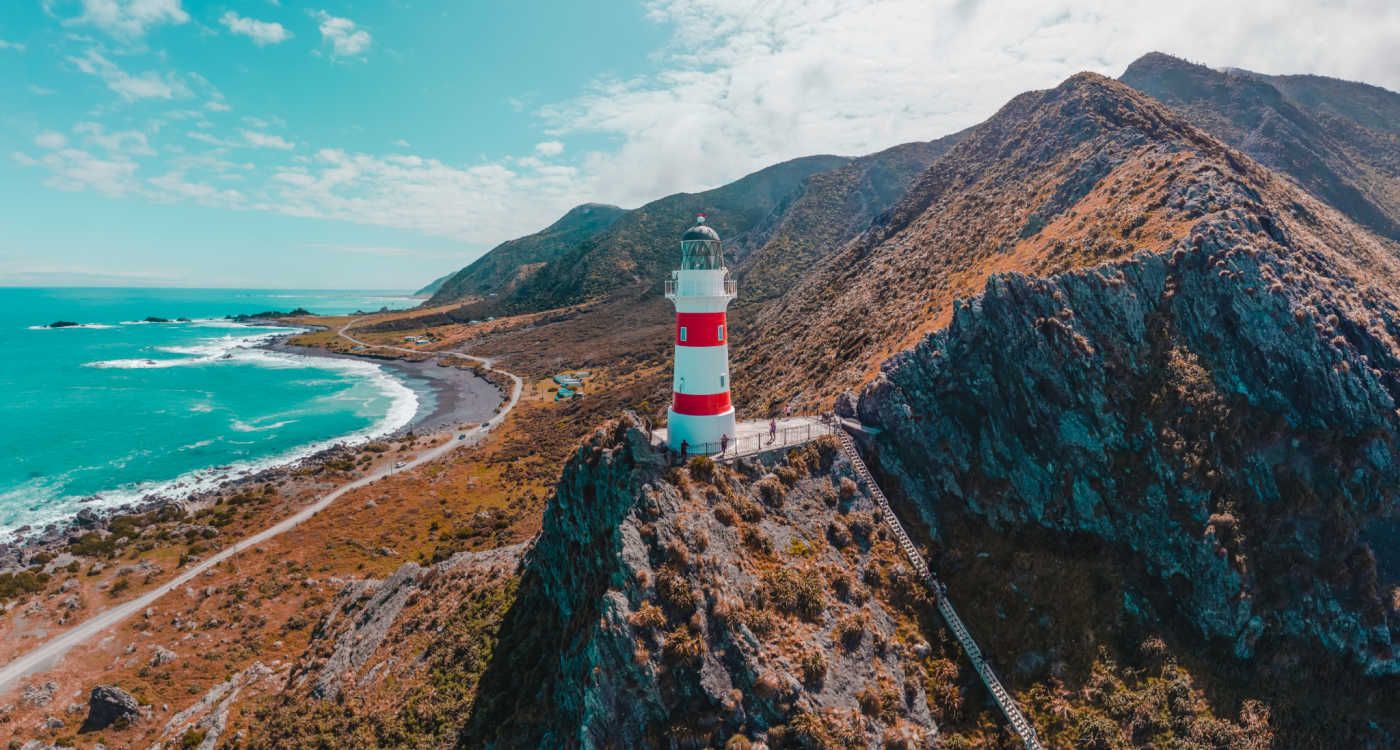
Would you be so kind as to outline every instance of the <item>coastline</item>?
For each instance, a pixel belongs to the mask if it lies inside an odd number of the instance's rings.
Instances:
[[[137,499],[108,505],[84,507],[62,520],[50,522],[38,529],[21,528],[5,539],[0,539],[0,573],[24,569],[26,560],[41,552],[57,552],[67,545],[70,537],[105,527],[114,516],[147,513],[175,505],[189,512],[212,504],[220,497],[243,488],[271,483],[287,483],[332,463],[342,463],[360,455],[364,446],[379,440],[462,431],[490,420],[509,396],[499,386],[468,368],[437,365],[437,358],[415,361],[364,355],[351,355],[287,344],[296,332],[269,337],[250,348],[302,358],[344,359],[375,364],[416,395],[415,412],[404,425],[360,439],[354,433],[329,439],[322,443],[325,447],[254,469],[230,470],[217,477],[214,485],[183,495],[157,489]],[[200,471],[216,471],[220,467],[210,467]]]
[[[418,408],[405,427],[389,434],[412,432],[434,432],[478,424],[489,420],[506,397],[501,388],[468,367],[440,366],[434,356],[418,361],[372,355],[354,355],[293,345],[287,342],[295,333],[279,336],[261,344],[258,348],[303,357],[365,361],[378,365],[392,373],[418,396]]]

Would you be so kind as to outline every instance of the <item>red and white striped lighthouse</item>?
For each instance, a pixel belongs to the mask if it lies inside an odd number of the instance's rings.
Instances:
[[[736,287],[725,266],[721,240],[701,215],[696,224],[683,235],[681,243],[682,256],[680,269],[673,271],[666,284],[666,296],[674,302],[676,311],[673,401],[668,413],[668,444],[679,452],[683,440],[691,454],[720,452],[723,440],[733,441],[736,434],[735,411],[731,402],[728,361],[727,305],[736,295]]]

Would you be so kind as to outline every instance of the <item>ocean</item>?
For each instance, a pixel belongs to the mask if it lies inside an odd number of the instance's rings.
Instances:
[[[352,360],[306,357],[254,349],[255,344],[291,329],[241,325],[222,319],[226,316],[300,307],[327,314],[412,306],[406,292],[192,289],[0,288],[0,457],[0,542],[27,524],[35,530],[87,508],[119,505],[155,493],[177,498],[215,485],[224,479],[301,457],[343,440],[362,441],[407,425],[418,407],[415,392],[376,364]],[[145,323],[147,316],[190,322]],[[77,327],[49,328],[59,320],[80,323]]]

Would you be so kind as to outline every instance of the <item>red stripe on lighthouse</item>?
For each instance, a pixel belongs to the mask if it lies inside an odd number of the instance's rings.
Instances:
[[[701,347],[717,346],[727,342],[726,312],[677,312],[676,317],[675,340],[676,346]],[[682,329],[685,329],[684,339],[682,335]]]
[[[722,393],[710,394],[686,394],[678,392],[673,392],[673,410],[678,414],[693,416],[708,416],[720,414],[728,410],[731,406],[730,393],[726,391]]]

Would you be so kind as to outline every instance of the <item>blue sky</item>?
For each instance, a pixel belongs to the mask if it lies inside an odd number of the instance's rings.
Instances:
[[[864,153],[909,140],[933,138],[984,119],[1009,97],[1086,69],[1113,75],[1143,52],[1158,49],[1212,64],[1276,72],[1317,72],[1398,87],[1400,63],[1389,47],[1400,34],[1400,9],[1379,1],[1239,3],[1224,11],[1206,0],[1161,4],[1127,2],[875,0],[611,0],[607,2],[355,0],[6,0],[0,20],[0,284],[63,284],[411,288],[464,264],[499,241],[538,229],[575,204],[593,200],[633,206],[671,192],[712,187],[773,162],[811,153]]]

